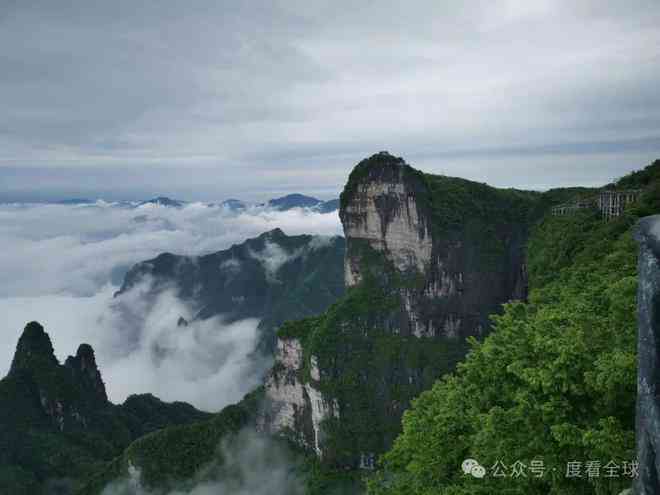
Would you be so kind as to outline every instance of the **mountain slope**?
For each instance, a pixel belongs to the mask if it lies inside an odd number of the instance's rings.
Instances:
[[[659,211],[660,185],[655,173],[660,161],[643,171],[623,178],[612,188],[646,187],[640,201],[615,220],[606,223],[596,210],[587,210],[567,216],[547,217],[534,229],[528,245],[531,294],[528,303],[510,303],[501,316],[496,316],[493,333],[482,343],[472,342],[471,351],[457,372],[436,383],[431,390],[420,395],[403,419],[403,432],[385,457],[381,471],[371,480],[369,493],[381,495],[433,493],[476,494],[507,493],[525,495],[554,493],[569,494],[617,494],[632,485],[632,464],[635,457],[634,422],[636,387],[636,328],[637,248],[631,236],[638,217]],[[460,466],[465,458],[477,459],[487,471],[484,479],[465,476]],[[566,477],[567,461],[579,462],[580,476]],[[597,466],[601,474],[589,476],[586,470],[587,462]],[[525,471],[526,476],[511,476],[516,465]],[[506,476],[494,476],[496,465]],[[535,462],[536,473],[529,472]]]
[[[343,238],[305,235],[288,236],[278,228],[223,251],[197,257],[179,256],[167,253],[136,265],[128,272],[116,297],[143,283],[148,283],[147,297],[154,298],[164,291],[174,288],[178,297],[193,304],[197,309],[195,318],[204,319],[221,314],[229,322],[250,318],[260,318],[261,348],[268,351],[274,347],[274,330],[287,319],[314,315],[324,310],[344,292],[342,267],[345,243]]]
[[[70,356],[63,365],[56,360],[49,336],[37,322],[31,322],[25,328],[19,340],[10,371],[0,382],[0,493],[38,493],[48,484],[75,484],[75,482],[117,455],[133,440],[159,428],[202,420],[210,416],[182,403],[166,404],[151,396],[132,396],[122,405],[117,406],[108,401],[102,379],[95,362],[93,349],[85,344],[80,346],[75,356]]]
[[[465,338],[489,333],[489,315],[500,310],[502,303],[526,297],[526,267],[524,249],[531,217],[541,195],[513,190],[501,190],[465,180],[423,174],[388,153],[379,153],[356,165],[341,196],[341,217],[347,241],[345,264],[346,295],[320,316],[286,324],[280,329],[276,364],[266,383],[266,402],[261,427],[266,431],[284,435],[318,455],[326,465],[353,468],[372,468],[376,457],[386,450],[400,431],[400,421],[411,400],[449,370],[466,354]]]
[[[356,479],[377,466],[378,455],[394,445],[369,483],[370,492],[381,494],[564,493],[617,493],[631,481],[621,478],[594,482],[584,478],[571,485],[558,478],[501,483],[464,477],[460,466],[466,455],[476,455],[484,465],[495,457],[518,452],[529,465],[535,452],[548,456],[547,463],[569,457],[615,455],[621,462],[630,455],[634,384],[634,333],[635,251],[629,233],[635,218],[654,209],[660,195],[650,186],[639,203],[616,221],[604,223],[594,208],[564,217],[544,217],[552,206],[595,191],[575,188],[538,193],[494,188],[464,180],[422,174],[395,157],[381,153],[358,164],[342,195],[341,216],[347,236],[345,270],[348,292],[320,315],[285,323],[278,332],[277,359],[263,390],[212,419],[187,428],[166,429],[134,443],[96,479],[104,481],[126,474],[130,462],[147,466],[147,477],[158,486],[159,480],[190,476],[215,457],[208,447],[247,425],[285,438],[308,452],[309,493],[357,493]],[[180,442],[202,447],[178,450]],[[532,290],[526,303],[528,272]],[[463,359],[455,374],[447,374]],[[261,393],[266,401],[256,409]],[[499,313],[491,324],[490,313]]]

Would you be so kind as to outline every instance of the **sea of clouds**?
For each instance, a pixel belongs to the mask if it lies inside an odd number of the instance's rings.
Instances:
[[[251,319],[228,324],[219,317],[181,327],[172,324],[179,316],[190,317],[195,310],[177,299],[173,291],[165,291],[157,301],[146,305],[140,285],[121,298],[122,311],[116,311],[119,301],[112,295],[118,290],[125,272],[134,264],[165,252],[195,256],[221,250],[277,227],[289,234],[341,235],[342,231],[337,212],[322,214],[309,210],[295,209],[283,212],[257,207],[235,212],[220,206],[193,203],[177,208],[149,204],[138,207],[100,202],[90,205],[27,204],[0,205],[0,316],[5,343],[0,349],[0,377],[8,371],[18,337],[27,322],[36,320],[43,324],[52,339],[56,354],[61,361],[85,341],[93,346],[111,401],[122,402],[129,394],[150,392],[166,401],[184,400],[204,410],[215,411],[238,400],[257,385],[267,364],[248,359],[255,347],[258,321]],[[273,260],[268,260],[268,252],[262,252],[264,264],[278,265],[280,253],[272,252]],[[126,333],[127,326],[138,327],[139,331]],[[126,324],[127,314],[133,320]]]

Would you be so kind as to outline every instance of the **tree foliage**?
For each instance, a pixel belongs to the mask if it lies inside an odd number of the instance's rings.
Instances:
[[[508,303],[503,314],[494,317],[493,333],[482,342],[471,341],[471,350],[456,372],[436,382],[432,389],[422,394],[403,418],[403,432],[383,459],[380,471],[367,482],[372,495],[434,494],[455,495],[504,493],[509,494],[617,494],[632,483],[623,473],[623,464],[634,459],[634,417],[636,377],[636,269],[637,249],[631,234],[637,215],[655,210],[646,198],[614,222],[603,222],[596,213],[588,211],[566,217],[548,217],[536,227],[528,245],[531,291],[529,303]],[[464,474],[460,466],[465,458],[476,458],[488,471],[482,480]],[[581,478],[566,477],[567,462],[582,462]],[[605,477],[603,469],[611,460],[619,466],[618,477]],[[588,477],[585,467],[593,461],[601,462],[599,476]],[[506,477],[494,477],[492,467],[501,462],[509,468]],[[519,460],[528,476],[512,477],[510,467]],[[538,479],[528,470],[533,463],[543,462],[544,475]]]

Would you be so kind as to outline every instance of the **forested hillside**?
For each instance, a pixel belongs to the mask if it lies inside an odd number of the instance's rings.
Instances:
[[[634,224],[642,216],[658,212],[658,176],[660,162],[622,179],[616,187],[646,187],[640,202],[614,221],[604,222],[596,210],[586,210],[569,216],[547,217],[534,228],[527,248],[531,291],[528,303],[516,302],[506,305],[503,315],[493,316],[494,330],[483,342],[471,341],[471,351],[456,372],[438,381],[431,390],[422,394],[404,416],[402,434],[382,460],[380,471],[369,480],[369,493],[376,495],[419,494],[617,494],[631,485],[633,472],[636,371],[636,330],[637,248],[632,236]],[[465,475],[460,467],[465,459],[474,458],[486,469],[487,475],[481,479]],[[567,469],[572,466],[574,476],[567,476]]]

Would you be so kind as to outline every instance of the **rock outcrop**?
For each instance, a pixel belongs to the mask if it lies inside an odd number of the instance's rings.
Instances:
[[[528,204],[520,204],[494,188],[453,178],[426,176],[399,159],[382,151],[357,165],[342,196],[341,217],[347,241],[347,253],[345,259],[345,280],[348,287],[361,282],[368,260],[364,259],[364,245],[381,254],[400,274],[417,280],[399,289],[404,317],[396,331],[420,337],[452,337],[483,336],[490,324],[489,315],[498,311],[501,304],[512,299],[525,299],[527,295],[527,278],[524,250],[528,227],[526,220],[520,220],[515,208],[524,209]],[[434,204],[451,209],[460,220],[454,224],[445,223],[443,208],[434,208]],[[452,204],[452,198],[463,200],[458,194],[469,195],[466,202]],[[487,209],[502,213],[493,215]]]
[[[24,372],[32,372],[36,370],[48,369],[58,364],[54,352],[51,339],[38,322],[33,321],[27,324],[17,343],[16,351],[13,358],[9,374],[14,375]]]
[[[123,405],[115,405],[108,401],[105,387],[91,346],[87,344],[80,345],[75,356],[69,356],[62,365],[55,356],[51,340],[41,324],[31,321],[26,326],[18,342],[10,370],[7,376],[0,380],[0,481],[0,493],[43,493],[36,488],[47,482],[80,476],[100,463],[110,461],[135,439],[162,427],[206,419],[211,416],[183,403],[166,404],[151,396],[131,396]],[[21,491],[26,484],[33,487],[33,491]],[[13,472],[22,474],[17,477],[7,475]]]
[[[400,272],[416,270],[424,274],[428,269],[431,261],[432,247],[430,213],[425,205],[420,204],[418,195],[425,187],[419,175],[410,173],[403,159],[392,157],[384,151],[355,167],[358,173],[364,169],[363,174],[352,186],[350,190],[344,192],[342,208],[340,214],[346,237],[349,241],[349,249],[345,264],[345,281],[347,286],[357,285],[362,279],[360,261],[351,250],[351,246],[357,241],[366,241],[370,247],[384,254]]]
[[[69,356],[65,362],[65,366],[70,369],[74,376],[74,380],[81,384],[87,392],[89,398],[97,403],[104,404],[108,401],[104,383],[97,365],[93,348],[88,344],[81,344],[78,349],[75,356]]]
[[[266,379],[265,388],[267,392],[265,412],[258,420],[258,428],[271,434],[280,434],[284,433],[300,445],[314,451],[320,458],[324,455],[322,447],[324,438],[322,422],[331,418],[339,419],[339,407],[336,400],[328,399],[313,384],[321,379],[315,356],[310,357],[309,382],[302,379],[305,365],[301,340],[293,338],[278,338],[276,357],[276,365]]]
[[[69,356],[64,366],[60,365],[55,356],[50,338],[38,322],[29,322],[19,340],[8,378],[20,380],[30,386],[41,407],[41,411],[58,430],[63,432],[87,427],[97,411],[107,406],[108,402],[105,387],[95,361],[93,349],[87,344],[82,344],[79,348],[76,356]]]
[[[639,476],[635,483],[634,494],[639,495],[660,495],[660,216],[642,218],[637,228],[636,238],[640,245],[638,272],[639,279],[638,294],[638,367],[636,429],[637,457],[639,464]]]
[[[532,193],[500,190],[461,179],[424,175],[401,160],[383,151],[357,164],[341,196],[340,214],[346,238],[344,273],[348,294],[319,317],[288,324],[280,330],[275,364],[265,386],[266,405],[261,422],[262,429],[287,436],[333,465],[370,469],[376,456],[388,448],[400,429],[400,418],[412,399],[455,365],[466,352],[465,337],[483,337],[490,327],[489,315],[499,312],[504,302],[526,298],[527,278],[524,253],[533,201]]]

